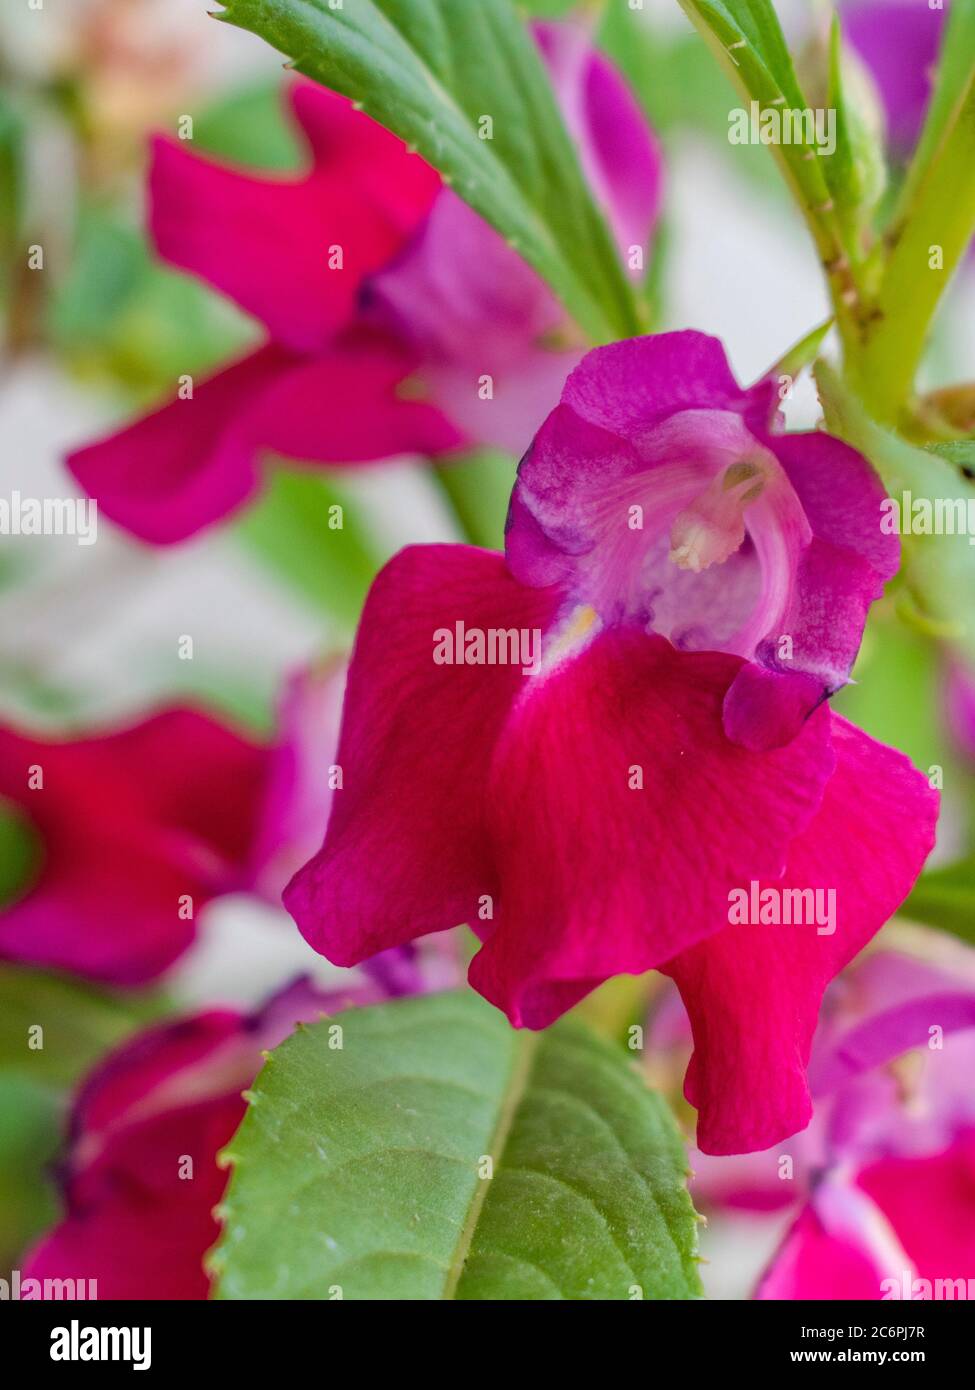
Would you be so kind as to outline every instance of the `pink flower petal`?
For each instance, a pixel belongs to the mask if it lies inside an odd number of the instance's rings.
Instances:
[[[377,577],[366,604],[350,666],[337,762],[343,770],[343,789],[336,793],[323,848],[293,879],[283,898],[307,941],[337,964],[355,964],[383,949],[477,918],[479,897],[496,891],[486,838],[484,794],[494,745],[509,710],[530,679],[513,666],[436,665],[433,658],[437,631],[463,621],[468,628],[548,627],[556,599],[548,593],[523,589],[510,578],[499,555],[461,546],[421,546],[400,552]]]
[[[340,96],[305,81],[292,88],[295,111],[305,129],[315,159],[311,171],[301,179],[241,173],[189,151],[181,142],[156,138],[150,177],[151,231],[163,258],[202,277],[260,319],[276,342],[296,350],[319,351],[353,316],[363,278],[388,262],[424,218],[440,186],[439,176],[417,156],[409,155],[403,143]]]
[[[942,1153],[916,1158],[887,1158],[864,1169],[856,1181],[886,1215],[921,1280],[965,1280],[964,1298],[975,1277],[975,1129],[960,1134],[952,1145]]]
[[[247,405],[300,359],[269,345],[194,386],[191,399],[175,399],[122,429],[71,453],[66,461],[71,472],[108,518],[145,541],[165,545],[182,540],[234,511],[256,490],[258,484],[257,451],[247,429]]]
[[[756,757],[728,741],[721,727],[721,702],[740,662],[719,654],[680,654],[662,639],[631,632],[600,635],[585,652],[542,676],[515,707],[495,752],[490,787],[490,824],[501,897],[493,931],[471,966],[470,982],[520,1026],[545,1027],[592,987],[619,973],[643,973],[722,928],[728,919],[729,891],[747,876],[778,875],[784,869],[789,842],[814,816],[833,765],[825,716],[812,722],[789,748]],[[637,768],[643,788],[630,786]]]
[[[614,66],[593,47],[589,30],[583,23],[536,23],[532,29],[543,55],[563,117],[575,143],[587,180],[607,215],[624,260],[633,246],[645,249],[659,213],[663,180],[663,162],[660,148],[633,93]]]
[[[333,795],[329,785],[329,768],[334,764],[346,673],[343,663],[331,661],[315,670],[297,672],[287,683],[279,704],[277,742],[271,753],[267,792],[252,852],[254,889],[276,903],[291,876],[315,851],[322,841]]]
[[[814,709],[846,682],[857,654],[868,610],[898,566],[899,542],[879,529],[883,487],[865,460],[844,444],[821,434],[779,434],[772,379],[745,390],[736,386],[718,341],[692,331],[624,341],[591,351],[569,377],[558,406],[538,431],[519,468],[506,539],[511,570],[526,584],[561,582],[608,621],[647,625],[682,649],[732,652],[747,659],[725,705],[725,730],[732,739],[755,751],[787,743]]]
[[[31,818],[43,842],[43,857],[35,882],[0,916],[0,953],[8,958],[60,969],[119,984],[137,984],[160,973],[191,943],[196,916],[211,896],[238,885],[247,858],[266,769],[266,753],[201,714],[175,709],[119,733],[74,742],[40,743],[5,730],[0,737],[0,793],[18,803]],[[28,788],[28,768],[43,769],[43,788]]]
[[[356,463],[403,453],[440,453],[460,443],[457,433],[435,409],[401,390],[416,360],[390,337],[356,326],[316,357],[300,357],[270,344],[194,387],[192,398],[175,400],[117,432],[72,454],[67,461],[72,473],[110,519],[146,541],[163,545],[182,540],[234,511],[258,487],[260,459],[273,452],[310,462]]]
[[[695,1049],[684,1089],[699,1112],[698,1143],[705,1152],[721,1154],[763,1149],[806,1126],[812,1112],[805,1072],[822,995],[828,982],[872,937],[906,897],[933,844],[938,797],[904,756],[877,743],[837,716],[831,715],[837,769],[827,786],[819,814],[790,846],[787,871],[775,887],[835,891],[835,933],[820,934],[816,925],[733,925],[674,959],[666,968],[678,984],[692,1020]]]
[[[886,1277],[896,1277],[888,1265],[879,1262],[867,1243],[861,1240],[857,1232],[834,1232],[827,1228],[813,1207],[805,1207],[760,1281],[755,1297],[760,1300],[794,1301],[799,1300],[877,1300],[881,1298],[881,1281]],[[874,1221],[881,1218],[874,1212]]]

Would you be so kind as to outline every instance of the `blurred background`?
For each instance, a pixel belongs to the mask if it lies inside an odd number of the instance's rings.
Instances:
[[[168,394],[180,373],[203,373],[260,339],[259,329],[223,297],[157,261],[146,242],[143,211],[147,137],[192,114],[195,147],[236,165],[294,170],[300,157],[281,107],[282,62],[265,44],[208,16],[205,0],[8,0],[0,9],[0,333],[0,495],[75,496],[64,454]],[[352,471],[276,467],[256,505],[182,544],[160,549],[134,541],[101,517],[96,545],[80,547],[72,536],[0,537],[0,722],[50,736],[105,729],[173,701],[202,705],[257,738],[270,738],[283,684],[293,672],[348,650],[367,585],[382,562],[407,542],[459,538],[437,478],[418,460],[404,459]],[[663,143],[666,161],[665,205],[651,273],[657,327],[702,329],[722,337],[739,380],[754,380],[829,312],[812,248],[766,149],[728,143],[728,110],[740,103],[673,0],[647,0],[642,12],[607,21],[608,37]],[[55,1218],[59,1198],[51,1176],[70,1090],[86,1068],[149,1018],[210,1002],[249,1007],[303,970],[328,985],[339,975],[304,945],[283,911],[251,894],[221,896],[203,911],[194,945],[154,990],[117,993],[0,962],[0,1273],[15,1266],[24,1247]],[[868,731],[907,752],[921,768],[948,768],[939,855],[945,863],[973,849],[974,757],[952,730],[947,681],[955,659],[939,636],[903,622],[892,601],[876,605],[853,686],[836,703]],[[708,1292],[746,1298],[790,1214],[714,1211],[703,1237]],[[975,378],[975,269],[962,271],[943,308],[925,369],[926,387]],[[823,39],[828,7],[797,1],[779,7],[792,39],[812,60]],[[42,1065],[22,1054],[33,999],[54,998],[64,1034],[48,1044]],[[0,811],[0,888],[14,896],[21,853],[17,816]],[[483,523],[500,546],[505,490],[516,460],[495,460]],[[803,381],[786,405],[790,426],[810,427],[819,416],[813,388]],[[649,1063],[660,1083],[672,1088],[681,1071],[679,1047]],[[334,501],[344,507],[345,528],[330,531],[325,516]],[[44,246],[43,270],[28,267],[31,245]],[[178,656],[182,634],[193,634],[193,659]],[[534,9],[562,15],[574,7],[554,2]]]

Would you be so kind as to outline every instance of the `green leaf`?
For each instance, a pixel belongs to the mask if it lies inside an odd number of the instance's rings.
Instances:
[[[520,13],[530,18],[555,19],[563,19],[568,17],[577,9],[587,5],[587,0],[517,0],[517,8]],[[603,0],[588,0],[588,8],[592,10],[597,9],[601,6]]]
[[[368,588],[386,556],[379,553],[351,503],[334,480],[320,473],[282,467],[275,468],[260,499],[234,521],[233,532],[273,573],[297,591],[311,606],[340,624],[351,635],[356,625]]]
[[[924,176],[924,172],[936,157],[965,103],[975,69],[975,3],[971,0],[952,0],[944,29],[936,76],[923,127],[908,174],[904,189],[905,201],[909,200]]]
[[[7,1271],[18,1267],[20,1257],[27,1246],[55,1221],[58,1211],[53,1166],[63,1138],[62,1108],[57,1097],[46,1088],[19,1077],[0,1072],[0,1269],[2,1277],[9,1278]]]
[[[0,800],[0,909],[4,908],[23,893],[30,883],[40,864],[42,855],[41,840],[27,816],[11,803]]]
[[[492,224],[552,287],[574,317],[596,342],[629,335],[640,329],[634,299],[604,219],[594,205],[535,46],[507,0],[358,0],[333,10],[326,0],[228,0],[219,18],[258,34],[290,58],[296,69],[354,100],[379,122],[400,136],[450,181],[459,195]],[[478,135],[482,116],[493,119],[493,138]]]
[[[293,124],[289,119],[280,81],[263,78],[257,82],[233,89],[208,105],[194,120],[193,142],[195,147],[221,162],[231,162],[242,167],[297,173],[308,158],[296,140]]]
[[[211,1258],[224,1299],[585,1299],[694,1298],[700,1293],[696,1264],[696,1218],[685,1186],[686,1158],[670,1111],[645,1085],[625,1053],[570,1019],[539,1035],[513,1031],[500,1013],[470,992],[408,1000],[342,1014],[340,1051],[329,1021],[298,1031],[274,1052],[255,1083],[248,1114],[228,1150],[235,1169],[221,1213],[226,1233]],[[490,1158],[494,1176],[482,1176]]]
[[[685,5],[682,0],[683,8],[698,10],[701,20],[721,43],[723,35],[733,34],[732,43],[744,41],[731,60],[745,71],[751,70],[752,54],[792,106],[802,107],[804,100],[772,0],[689,0]]]
[[[943,868],[930,871],[921,876],[910,896],[900,910],[900,914],[916,921],[937,927],[954,934],[970,944],[975,946],[975,858],[969,858]]]
[[[154,995],[117,996],[65,977],[16,966],[0,964],[0,1073],[6,1076],[17,1076],[57,1089],[70,1086],[109,1050],[159,1015],[163,1005]],[[42,1034],[30,1032],[40,1026]]]
[[[148,248],[141,231],[121,220],[115,211],[99,205],[85,205],[80,212],[68,275],[58,282],[50,304],[47,327],[56,349],[69,357],[75,370],[89,378],[124,386],[141,402],[154,406],[173,391],[181,373],[203,373],[242,348],[254,332],[239,310],[191,277],[161,265]]]

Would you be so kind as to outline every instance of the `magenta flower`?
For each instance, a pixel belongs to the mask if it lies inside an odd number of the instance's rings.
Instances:
[[[228,1010],[213,1010],[149,1029],[113,1052],[92,1074],[75,1099],[70,1119],[70,1146],[61,1174],[66,1208],[62,1221],[26,1257],[23,1279],[95,1279],[98,1299],[205,1299],[210,1285],[202,1261],[221,1229],[215,1212],[230,1175],[216,1160],[242,1121],[246,1106],[241,1094],[260,1069],[262,1050],[276,1047],[300,1020],[309,1022],[350,1005],[377,1002],[384,996],[374,985],[359,986],[343,994],[322,994],[299,982],[285,990],[254,1017]]]
[[[343,98],[302,80],[288,94],[311,156],[311,170],[301,179],[258,177],[222,167],[165,138],[155,141],[150,182],[150,227],[159,254],[227,294],[265,326],[268,340],[258,350],[126,429],[71,455],[71,471],[111,519],[146,541],[175,542],[224,517],[256,491],[261,458],[274,453],[309,463],[356,464],[404,453],[438,455],[471,441],[498,442],[518,452],[556,400],[566,375],[582,354],[554,297],[502,238],[462,203],[418,156]],[[606,60],[592,51],[584,29],[545,25],[536,33],[581,158],[624,250],[646,246],[659,202],[659,155],[635,101]],[[493,397],[481,400],[484,377],[492,377]]]
[[[822,698],[846,677],[870,601],[897,561],[879,526],[881,488],[860,456],[824,434],[785,436],[773,430],[771,382],[743,391],[733,381],[718,343],[689,332],[596,349],[576,370],[522,465],[511,508],[507,558],[462,546],[415,546],[390,561],[367,600],[350,671],[338,758],[345,771],[323,847],[286,890],[285,903],[313,947],[348,966],[376,952],[467,920],[483,938],[469,980],[518,1026],[544,1027],[607,977],[659,968],[675,978],[692,1016],[696,1049],[686,1082],[704,1148],[717,1153],[763,1147],[809,1121],[805,1067],[823,988],[887,920],[909,890],[933,841],[937,797],[907,761],[831,713]],[[731,902],[767,887],[836,897],[832,925],[773,926],[733,916]],[[792,666],[780,655],[792,638]]]
[[[330,808],[345,666],[335,661],[294,675],[282,689],[274,740],[265,746],[253,743],[200,712],[178,709],[162,712],[130,728],[73,742],[46,743],[0,728],[0,793],[24,811],[41,851],[20,894],[0,914],[0,957],[71,972],[111,984],[136,986],[159,975],[193,943],[201,912],[214,897],[233,892],[251,892],[276,905],[291,875],[319,846]],[[412,947],[385,953],[367,963],[368,974],[391,997],[420,992],[425,982],[453,983],[454,964],[445,956],[438,971],[420,967]]]
[[[329,772],[334,758],[345,669],[335,664],[293,676],[282,693],[275,740],[259,746],[198,711],[168,709],[129,728],[76,741],[45,742],[0,728],[0,793],[23,810],[40,843],[40,856],[21,895],[0,914],[0,955],[117,984],[137,984],[154,977],[171,964],[193,941],[201,909],[218,894],[251,890],[277,904],[290,875],[319,845],[330,807]]]
[[[511,507],[507,546],[509,568],[518,580],[535,588],[556,582],[576,605],[590,607],[602,625],[658,633],[682,651],[722,651],[745,658],[725,700],[724,724],[730,738],[754,748],[787,742],[818,703],[845,684],[859,647],[867,611],[899,566],[897,537],[880,535],[879,517],[884,488],[862,456],[824,433],[793,435],[780,433],[774,380],[767,378],[746,391],[736,384],[717,340],[687,331],[620,343],[592,353],[572,377],[522,463]]]
[[[818,1153],[797,1153],[795,1181],[777,1186],[800,1190],[801,1209],[761,1281],[756,1296],[765,1299],[852,1299],[968,1297],[975,1274],[975,1115],[970,1082],[975,1056],[975,986],[968,961],[960,958],[951,972],[893,952],[866,960],[854,979],[855,1018],[832,1023],[817,1039],[809,1074],[817,1097]],[[766,1183],[772,1186],[782,1155],[774,1151],[751,1161],[764,1164]],[[948,1280],[954,1290],[937,1292],[938,1281]]]
[[[213,896],[245,885],[267,768],[266,752],[204,715],[175,708],[117,732],[70,742],[45,743],[9,730],[0,730],[0,793],[25,811],[41,841],[41,858],[24,894],[0,915],[0,954],[8,959],[71,971],[109,983],[138,984],[162,972],[193,940],[198,912]]]

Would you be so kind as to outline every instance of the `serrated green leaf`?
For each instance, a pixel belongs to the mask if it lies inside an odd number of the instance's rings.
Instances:
[[[804,101],[792,61],[772,0],[686,0],[680,0],[684,8],[698,11],[700,18],[718,38],[733,34],[732,45],[744,41],[741,47],[734,51],[732,62],[739,64],[753,53],[790,105],[801,107]]]
[[[635,302],[605,221],[594,204],[560,116],[539,55],[508,0],[360,0],[332,9],[326,0],[227,0],[219,18],[260,35],[291,60],[297,70],[354,100],[383,125],[396,133],[450,180],[458,194],[490,222],[543,277],[594,341],[605,341],[639,331]],[[493,120],[493,138],[480,138],[479,123],[485,115]]]
[[[674,1121],[661,1099],[647,1089],[624,1051],[597,1038],[576,1020],[565,1020],[541,1035],[513,1031],[501,1014],[467,991],[392,1003],[340,1015],[342,1049],[335,1049],[331,1020],[299,1031],[274,1052],[255,1083],[248,1115],[227,1151],[235,1169],[222,1210],[226,1233],[211,1258],[224,1299],[681,1299],[697,1297],[696,1218],[685,1186],[686,1158]]]
[[[683,125],[705,130],[723,141],[727,140],[728,112],[736,91],[720,71],[716,75],[713,57],[695,32],[663,33],[625,5],[611,4],[605,9],[598,31],[599,46],[625,76],[656,131],[662,135]],[[766,166],[767,160],[761,151],[761,165]]]
[[[968,858],[954,864],[923,874],[900,911],[903,916],[947,931],[975,946],[975,858]]]

